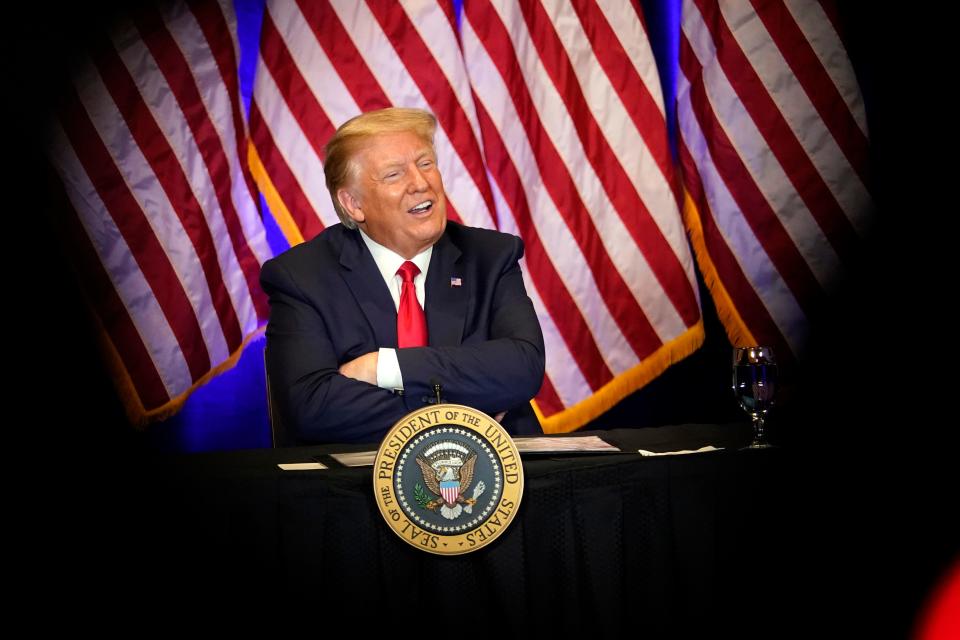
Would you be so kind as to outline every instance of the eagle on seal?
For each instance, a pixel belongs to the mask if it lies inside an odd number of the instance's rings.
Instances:
[[[473,478],[477,456],[474,452],[458,467],[447,464],[439,464],[435,467],[420,455],[415,460],[420,467],[425,484],[430,492],[438,498],[429,501],[424,507],[430,510],[438,511],[446,518],[452,520],[459,516],[464,509],[462,505],[466,505],[466,512],[470,513],[478,495],[483,492],[483,487],[479,486],[475,489],[473,498],[465,498],[463,494],[470,488]]]

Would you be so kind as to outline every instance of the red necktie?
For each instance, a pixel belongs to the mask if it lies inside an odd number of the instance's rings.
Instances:
[[[427,346],[427,329],[425,315],[416,295],[414,280],[415,276],[420,273],[420,269],[411,261],[405,261],[396,272],[402,279],[402,287],[398,312],[397,331],[399,348]]]

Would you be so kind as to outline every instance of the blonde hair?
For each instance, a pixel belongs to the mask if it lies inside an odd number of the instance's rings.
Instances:
[[[325,146],[325,159],[324,166],[325,180],[338,216],[345,227],[355,229],[357,225],[340,204],[337,197],[337,191],[355,177],[359,168],[354,160],[357,152],[364,142],[372,136],[384,133],[411,132],[429,144],[433,149],[436,126],[436,118],[430,113],[420,109],[392,107],[361,114],[349,120],[340,126]]]

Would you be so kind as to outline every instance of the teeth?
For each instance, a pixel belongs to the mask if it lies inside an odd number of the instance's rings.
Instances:
[[[432,205],[432,201],[426,201],[410,209],[409,211],[414,212],[420,212],[425,210]]]

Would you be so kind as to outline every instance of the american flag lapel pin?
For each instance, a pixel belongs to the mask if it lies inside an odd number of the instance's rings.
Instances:
[[[450,286],[453,287],[461,287],[462,285],[462,279],[459,277],[453,276],[455,277],[451,277],[450,282]]]

